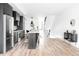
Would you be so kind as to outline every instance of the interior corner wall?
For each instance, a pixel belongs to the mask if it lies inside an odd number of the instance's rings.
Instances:
[[[72,30],[76,30],[76,31],[78,35],[78,41],[76,45],[78,48],[79,46],[79,5],[72,5],[74,6],[70,7],[67,9],[56,15],[54,23],[54,26],[52,26],[52,34],[53,32],[52,36],[57,37],[65,38],[64,37],[64,31],[65,33],[67,29],[69,32],[72,32]],[[71,26],[70,23],[70,21],[73,19],[75,19],[76,23],[75,22],[75,26]]]

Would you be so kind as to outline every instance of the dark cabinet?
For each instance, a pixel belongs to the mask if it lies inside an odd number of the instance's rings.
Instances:
[[[0,5],[0,52],[3,52],[3,43],[4,39],[3,41],[4,37],[3,39],[3,32],[4,34],[3,29],[3,25],[4,27],[3,22],[3,8],[1,3]]]
[[[10,50],[12,47],[11,45],[12,41],[11,43],[12,36],[9,34],[6,35],[10,35],[6,37],[6,51]]]
[[[15,11],[13,11],[14,23],[15,27],[16,25],[18,30],[23,30],[23,16],[19,16],[21,15]]]
[[[23,16],[20,16],[19,28],[21,30],[23,30]]]
[[[13,16],[14,17],[14,21],[16,21],[16,11],[13,11],[12,17]]]
[[[29,33],[28,38],[28,48],[31,49],[35,49],[36,47],[36,34],[34,33]]]
[[[13,11],[13,14],[12,14],[14,18],[14,26],[17,26],[17,29],[19,29],[19,24],[20,18],[20,14],[15,11]]]
[[[13,10],[13,14],[12,14],[14,18],[14,21],[17,21],[18,20],[19,22],[20,18],[20,14],[18,12],[14,11]]]
[[[12,16],[12,7],[7,3],[0,3],[0,6],[2,10],[2,13],[7,15]]]
[[[28,48],[31,49],[35,49],[37,45],[38,34],[40,33],[29,33],[28,36]]]
[[[18,32],[16,30],[14,33],[14,43],[16,44],[18,41]]]
[[[19,38],[23,39],[25,37],[24,30],[21,30],[19,34]]]
[[[68,39],[69,36],[68,33],[64,32],[64,39]]]
[[[65,39],[71,42],[77,42],[77,34],[75,33],[68,33],[64,32],[64,39]]]
[[[72,37],[72,42],[77,42],[77,34],[73,34]]]
[[[3,3],[3,13],[8,15],[12,16],[12,7],[7,3]]]
[[[12,7],[7,3],[0,3],[0,10],[2,10],[2,12],[0,13],[5,14],[11,16],[12,16]]]

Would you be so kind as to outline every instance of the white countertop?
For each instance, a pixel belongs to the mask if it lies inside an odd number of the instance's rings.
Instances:
[[[14,30],[14,32],[19,32],[24,30]]]
[[[38,33],[40,32],[36,30],[32,30],[28,33]]]

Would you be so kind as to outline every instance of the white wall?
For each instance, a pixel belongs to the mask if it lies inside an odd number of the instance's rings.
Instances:
[[[51,16],[47,16],[45,27],[45,29],[49,30],[50,29],[52,28],[53,22],[55,18],[55,16],[53,15],[49,15]]]
[[[45,27],[45,35],[49,37],[51,37],[52,31],[52,27],[55,19],[55,15],[51,15],[47,16]],[[48,36],[49,28],[51,32],[50,31],[50,36]]]
[[[39,21],[38,17],[35,17],[32,19],[34,23],[34,27],[36,31],[37,30],[37,26],[39,26]]]
[[[78,35],[78,41],[76,46],[79,47],[79,5],[74,5],[72,6],[58,14],[59,15],[56,15],[54,23],[54,26],[52,26],[52,34],[53,32],[52,36],[59,37],[63,38],[64,36],[64,32],[67,30],[71,31],[70,32],[75,29]],[[75,19],[76,23],[75,26],[71,26],[70,23],[70,21],[73,19]]]
[[[27,30],[31,30],[31,28],[30,24],[32,20],[34,22],[34,26],[36,30],[37,26],[39,26],[39,22],[38,17],[33,17],[33,19],[30,18],[32,17],[27,17],[27,20],[25,22],[25,29]]]
[[[25,30],[30,30],[31,28],[30,24],[31,20],[28,16],[27,19],[25,22]]]
[[[34,19],[32,19],[29,17],[27,17],[27,20],[25,22],[25,29],[31,29],[30,24],[31,20],[34,20],[33,21],[36,29],[37,25],[38,27],[39,25],[42,17],[44,19],[41,21],[44,21],[45,16],[36,16],[32,18]],[[45,27],[45,31],[46,30],[52,29],[53,22],[55,18],[55,16],[53,15],[49,15],[51,16],[47,16]]]

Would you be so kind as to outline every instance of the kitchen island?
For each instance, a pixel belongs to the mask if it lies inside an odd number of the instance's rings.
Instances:
[[[31,49],[35,49],[37,46],[39,33],[38,31],[30,31],[28,34],[28,48]]]

